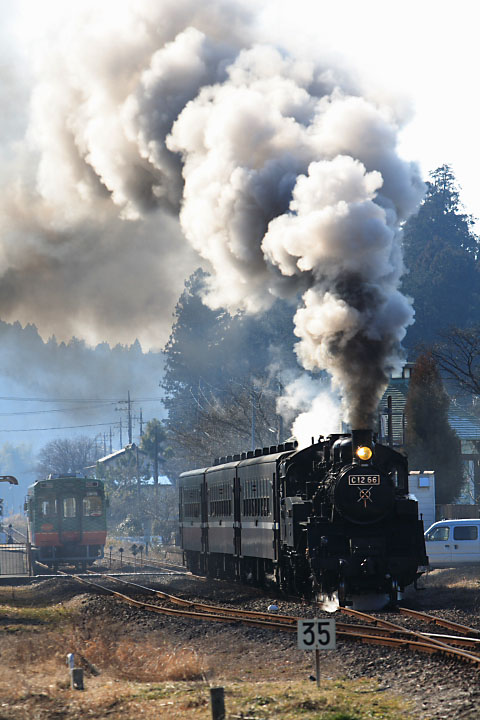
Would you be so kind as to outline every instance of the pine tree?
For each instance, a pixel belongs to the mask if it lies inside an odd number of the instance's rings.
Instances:
[[[406,447],[409,457],[409,465],[411,469],[426,470],[434,470],[436,479],[436,503],[450,503],[459,495],[463,482],[463,471],[459,438],[450,426],[448,419],[449,398],[445,391],[432,354],[428,352],[419,356],[412,372],[405,410],[406,422]]]
[[[443,165],[431,174],[431,182],[427,182],[427,193],[418,213],[407,221],[404,228],[404,258],[407,271],[403,279],[402,291],[414,299],[416,322],[408,331],[405,343],[411,350],[420,345],[428,346],[436,342],[439,334],[449,326],[464,326],[480,321],[480,275],[477,263],[479,241],[473,230],[474,219],[462,211],[459,193],[452,170],[448,165]]]
[[[278,300],[270,311],[261,316],[231,315],[225,310],[213,311],[204,305],[201,298],[206,274],[198,269],[185,284],[185,289],[176,307],[172,332],[165,349],[164,403],[168,410],[167,430],[173,453],[166,466],[170,478],[185,469],[211,463],[214,457],[231,454],[251,448],[253,434],[256,447],[273,444],[277,439],[275,432],[277,421],[275,402],[280,389],[274,373],[270,368],[278,352],[282,360],[282,368],[296,363],[294,352],[293,309],[284,302]]]

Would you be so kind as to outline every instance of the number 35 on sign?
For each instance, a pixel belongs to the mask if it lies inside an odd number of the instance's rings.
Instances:
[[[297,623],[297,648],[304,650],[332,650],[336,649],[336,630],[335,619],[315,619],[310,620],[306,619],[299,619]]]

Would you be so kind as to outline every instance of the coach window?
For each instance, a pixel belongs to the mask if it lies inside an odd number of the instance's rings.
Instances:
[[[57,504],[56,499],[52,498],[53,499],[48,499],[41,501],[40,506],[40,514],[44,517],[51,517],[57,515]]]
[[[65,518],[76,517],[77,513],[76,504],[76,497],[66,497],[63,501],[63,515]]]
[[[87,495],[83,500],[83,516],[101,516],[102,512],[102,500],[100,496],[96,495]]]

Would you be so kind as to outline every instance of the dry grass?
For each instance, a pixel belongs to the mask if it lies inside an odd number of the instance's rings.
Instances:
[[[63,614],[63,625],[55,630],[47,630],[17,633],[13,636],[3,634],[2,643],[2,665],[9,667],[24,667],[39,666],[43,668],[46,661],[53,667],[61,668],[65,667],[67,653],[73,652],[78,667],[83,667],[86,672],[94,675],[107,672],[112,678],[152,682],[175,680],[196,680],[205,678],[209,671],[204,662],[193,649],[181,647],[173,647],[163,641],[155,642],[144,639],[140,642],[125,634],[125,628],[105,621],[92,621],[87,624],[78,625],[71,615]]]
[[[306,679],[289,679],[279,671],[271,681],[257,682],[262,677],[260,668],[250,676],[252,680],[239,681],[239,676],[249,671],[253,661],[247,645],[239,655],[225,647],[220,655],[216,652],[210,657],[202,656],[186,645],[173,645],[167,641],[161,629],[155,634],[128,629],[98,616],[88,619],[77,609],[83,605],[79,602],[41,608],[0,606],[0,613],[18,624],[19,632],[12,633],[0,630],[0,654],[2,666],[0,677],[0,720],[133,720],[210,720],[209,684],[224,684],[228,720],[239,718],[255,720],[364,720],[368,718],[388,720],[406,720],[411,717],[408,706],[372,682],[347,682],[325,679],[320,690]],[[70,689],[66,656],[70,651],[75,654],[76,666],[84,669],[85,692]],[[236,679],[227,680],[224,672],[234,664]]]

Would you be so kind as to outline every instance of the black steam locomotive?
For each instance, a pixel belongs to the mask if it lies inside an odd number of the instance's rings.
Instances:
[[[403,454],[387,446],[376,443],[370,430],[357,430],[350,434],[331,435],[300,451],[291,443],[217,459],[213,466],[182,473],[179,484],[180,522],[181,540],[187,566],[192,572],[262,584],[273,580],[280,589],[309,597],[313,594],[333,595],[337,591],[340,604],[349,603],[351,596],[368,593],[388,594],[392,602],[397,601],[397,592],[416,580],[427,563],[422,521],[418,516],[418,503],[409,496],[407,459]]]

